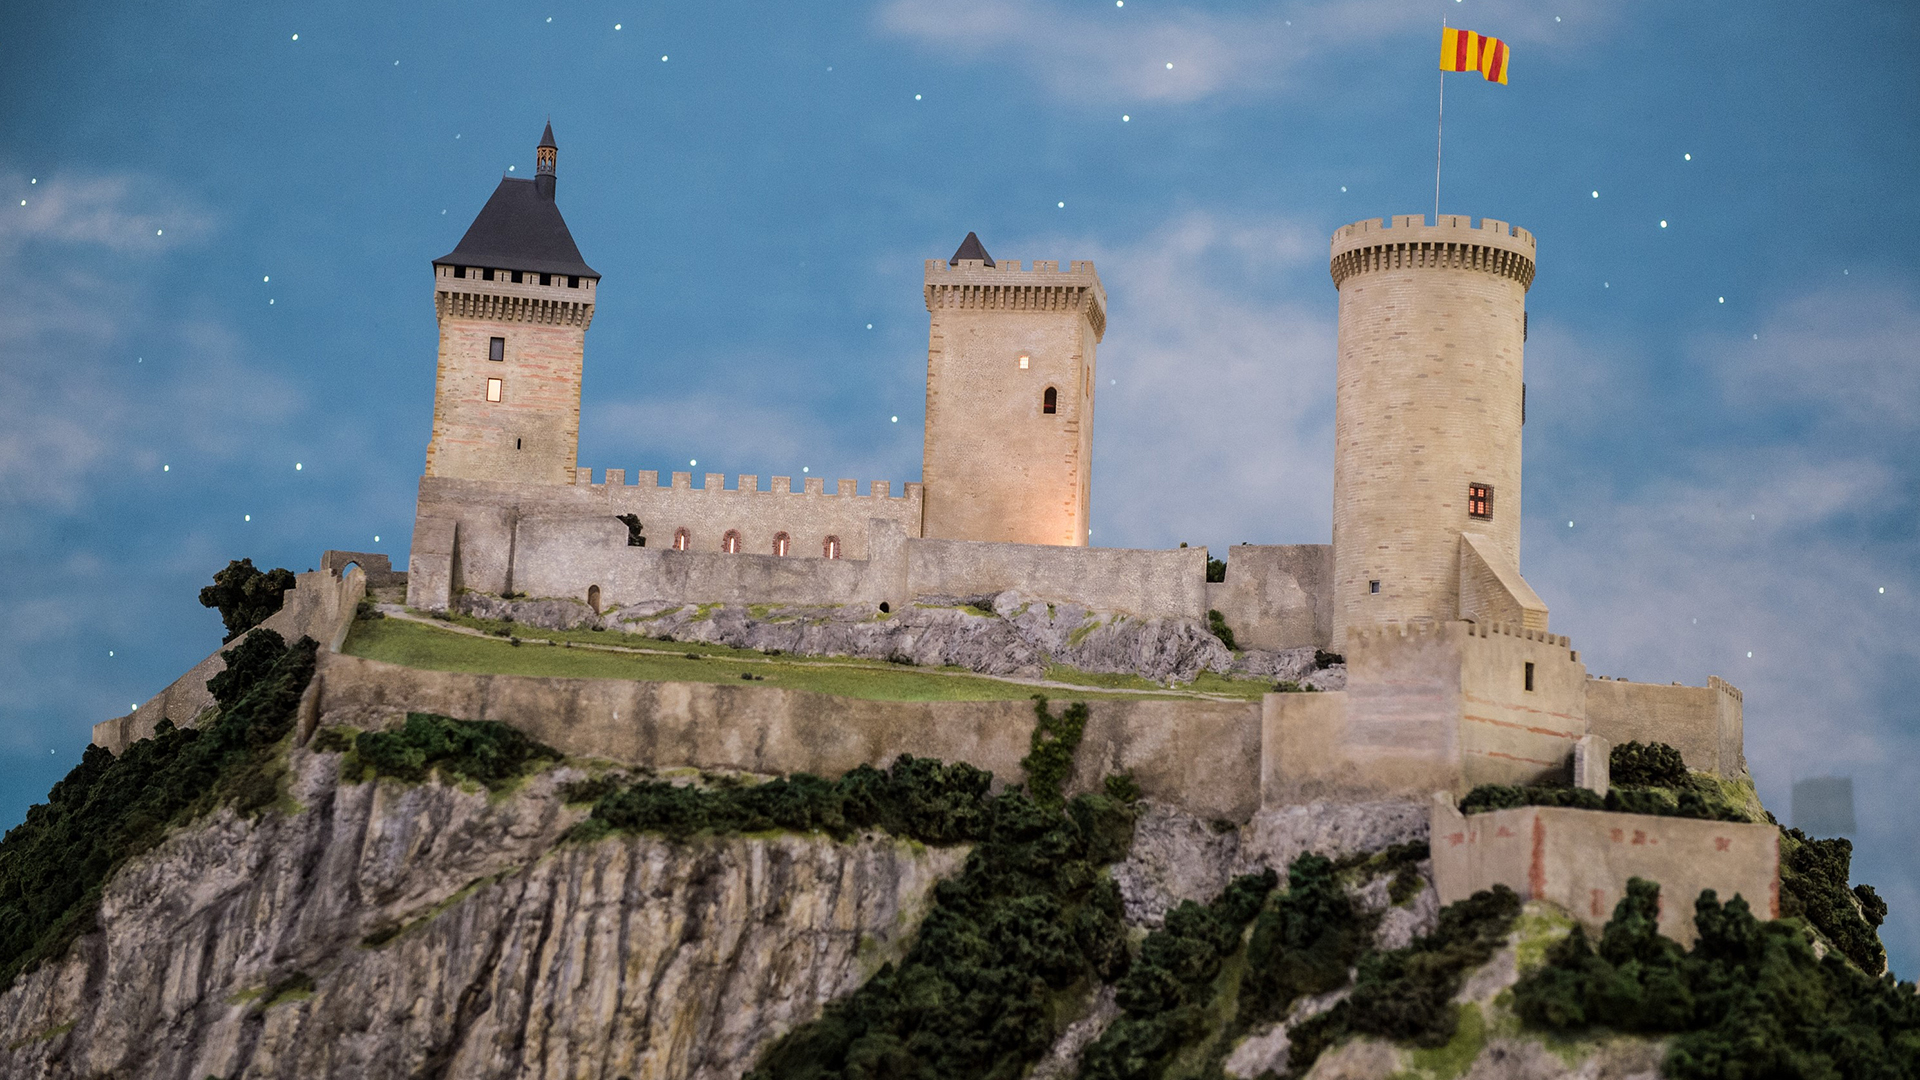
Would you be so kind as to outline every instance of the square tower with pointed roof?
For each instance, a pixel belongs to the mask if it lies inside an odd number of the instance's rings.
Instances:
[[[924,297],[930,317],[924,456],[924,535],[931,538],[1075,546],[1088,545],[1096,348],[1105,331],[1106,297],[1092,262],[1075,261],[1063,272],[1057,262],[1037,261],[1025,272],[1017,261],[995,261],[971,232],[951,259],[926,262]]]
[[[425,476],[563,485],[575,483],[585,331],[591,322],[599,275],[584,262],[554,200],[557,151],[549,124],[538,147],[535,179],[504,177],[453,252],[434,261],[436,312],[440,331],[434,414]]]

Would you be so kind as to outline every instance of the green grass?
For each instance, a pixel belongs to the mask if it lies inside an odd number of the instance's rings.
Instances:
[[[1135,674],[1089,672],[1061,664],[1048,664],[1045,676],[1049,681],[1101,689],[1156,691],[1168,691],[1168,687]],[[1269,679],[1237,679],[1219,675],[1210,671],[1202,671],[1193,682],[1179,687],[1184,691],[1256,701],[1273,688]]]
[[[765,677],[758,685],[872,700],[903,701],[970,700],[1028,700],[1034,693],[1033,686],[970,674],[953,674],[871,662],[796,660],[722,647],[651,643],[664,653],[625,653],[522,642],[518,647],[505,640],[470,636],[407,620],[391,618],[356,622],[343,650],[348,655],[430,670],[550,677],[696,682],[744,686],[743,672]],[[1069,700],[1139,696],[1054,690],[1054,696]],[[603,644],[623,636],[577,631],[572,633]],[[528,631],[566,641],[568,632]],[[1169,692],[1158,696],[1185,696]]]

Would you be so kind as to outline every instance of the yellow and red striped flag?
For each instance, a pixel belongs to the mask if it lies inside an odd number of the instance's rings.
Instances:
[[[1507,84],[1509,50],[1502,40],[1455,28],[1444,28],[1439,70],[1456,72],[1477,71],[1488,81]]]

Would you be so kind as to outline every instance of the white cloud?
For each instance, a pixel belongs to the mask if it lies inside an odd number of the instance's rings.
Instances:
[[[981,0],[960,4],[928,0],[894,0],[878,9],[882,31],[913,40],[940,56],[983,62],[1006,72],[1030,72],[1058,96],[1075,101],[1192,102],[1229,92],[1265,93],[1299,87],[1324,95],[1324,83],[1301,81],[1305,71],[1325,72],[1412,35],[1430,33],[1433,45],[1418,52],[1424,63],[1436,63],[1440,25],[1433,9],[1393,0],[1331,0],[1225,14],[1189,7],[1072,5],[1042,0]],[[1521,0],[1486,0],[1475,5],[1470,20],[1486,33],[1545,49],[1613,24],[1621,6],[1570,0],[1549,13]],[[1553,22],[1553,14],[1574,19],[1574,25]]]

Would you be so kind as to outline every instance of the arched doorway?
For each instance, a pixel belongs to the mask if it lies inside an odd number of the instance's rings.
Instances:
[[[587,604],[596,615],[601,613],[601,589],[599,585],[595,584],[588,587],[587,594]]]

